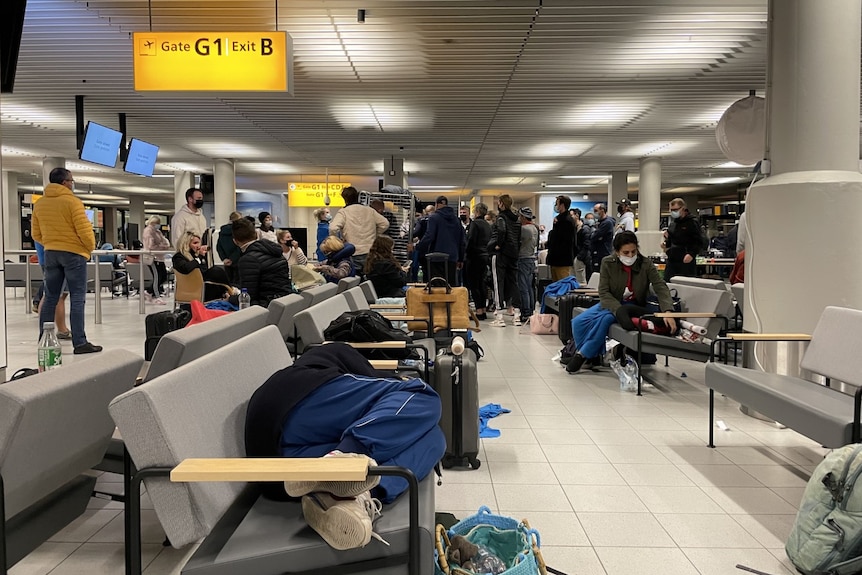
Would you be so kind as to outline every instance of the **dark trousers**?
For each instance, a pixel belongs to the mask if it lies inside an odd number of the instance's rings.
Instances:
[[[664,278],[665,282],[670,282],[674,276],[697,277],[697,265],[694,259],[690,263],[686,264],[681,261],[677,262],[667,261],[664,273]]]
[[[498,255],[493,255],[491,266],[492,279],[494,287],[494,292],[495,304],[498,311],[502,311],[507,304],[515,308],[521,308],[517,277],[517,260],[511,259]]]
[[[489,261],[487,256],[470,257],[465,263],[464,272],[465,283],[470,293],[476,309],[485,309],[487,306],[487,293],[486,278],[488,270]]]

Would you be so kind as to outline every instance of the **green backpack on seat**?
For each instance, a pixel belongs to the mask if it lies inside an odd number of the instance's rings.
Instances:
[[[806,487],[796,520],[785,547],[787,555],[798,571],[806,575],[852,575],[862,573],[862,489],[855,491],[855,485],[862,472],[862,444],[852,444],[833,451],[817,466]]]

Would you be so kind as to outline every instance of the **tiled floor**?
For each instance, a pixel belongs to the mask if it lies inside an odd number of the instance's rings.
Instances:
[[[659,574],[737,575],[739,563],[774,575],[794,573],[782,550],[808,476],[825,452],[819,446],[791,431],[741,415],[733,401],[717,397],[717,411],[730,430],[716,430],[717,449],[706,448],[707,396],[702,386],[703,365],[672,359],[669,368],[654,368],[663,377],[660,388],[648,390],[642,398],[622,391],[611,371],[571,376],[550,359],[560,346],[555,336],[532,336],[525,329],[485,327],[477,337],[487,352],[480,366],[480,402],[494,402],[512,410],[490,422],[503,433],[499,438],[482,440],[480,470],[446,472],[437,496],[437,508],[463,518],[485,504],[498,513],[527,518],[542,535],[543,552],[548,564],[571,575]],[[121,505],[94,498],[86,514],[12,569],[12,575],[123,573],[122,514]],[[88,302],[88,335],[94,343],[142,352],[144,317],[137,314],[137,301],[105,300],[103,325],[92,325],[92,301]],[[35,364],[37,318],[23,313],[23,300],[8,290],[9,373],[20,367]],[[163,534],[152,511],[144,512],[144,563],[147,574],[177,573],[191,550],[162,548]],[[121,479],[108,474],[99,477],[101,486]]]

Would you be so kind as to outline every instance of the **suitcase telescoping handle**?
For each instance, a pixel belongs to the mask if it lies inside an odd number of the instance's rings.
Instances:
[[[463,454],[463,421],[464,387],[461,383],[462,367],[462,358],[461,354],[464,352],[465,344],[464,339],[459,336],[454,338],[450,345],[450,349],[453,353],[452,372],[453,400],[452,404],[453,438],[453,455],[460,458]]]

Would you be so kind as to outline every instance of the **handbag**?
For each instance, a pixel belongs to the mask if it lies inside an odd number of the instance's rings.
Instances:
[[[471,327],[471,319],[468,301],[468,290],[464,287],[451,287],[445,278],[435,277],[428,282],[424,288],[412,287],[406,291],[406,307],[407,315],[415,317],[416,321],[408,321],[408,329],[412,331],[419,330],[428,330],[433,333],[443,330],[454,329],[467,329]],[[475,325],[478,329],[478,319]]]
[[[555,314],[540,314],[534,314],[530,319],[530,330],[533,335],[557,335],[559,332],[559,316]]]
[[[459,534],[472,543],[480,545],[503,562],[506,568],[500,575],[545,575],[549,573],[560,574],[560,572],[546,566],[540,550],[541,545],[539,533],[530,527],[526,520],[519,521],[509,517],[492,514],[488,507],[482,506],[475,515],[466,518],[452,526],[448,531],[441,525],[436,527],[435,550],[435,575],[468,575],[473,573],[451,563],[451,538]]]
[[[657,295],[651,293],[647,298],[645,307],[648,313],[657,313],[661,312],[660,305]],[[674,287],[669,289],[672,299],[673,305],[673,309],[669,311],[680,312],[682,311],[682,301],[678,296],[678,292]]]

